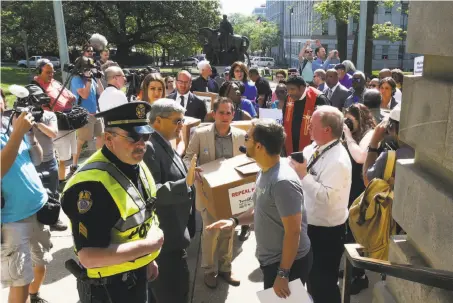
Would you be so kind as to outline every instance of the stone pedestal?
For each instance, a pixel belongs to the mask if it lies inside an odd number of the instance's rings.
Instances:
[[[453,25],[453,2],[421,2],[411,1],[409,7],[409,18],[407,44],[407,52],[425,54],[423,76],[409,76],[404,78],[402,108],[400,126],[400,139],[417,150],[415,160],[400,160],[397,164],[393,216],[407,233],[405,237],[396,237],[392,240],[389,253],[389,261],[397,263],[425,266],[444,270],[453,271],[453,75],[453,36],[451,32]],[[392,295],[394,300],[399,303],[412,302],[410,303],[433,302],[438,303],[453,302],[453,293],[396,278],[388,277],[384,287],[378,286],[375,290],[375,301],[388,289]]]

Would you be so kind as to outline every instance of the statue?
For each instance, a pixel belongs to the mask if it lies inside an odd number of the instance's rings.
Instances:
[[[231,24],[227,19],[227,15],[223,15],[223,19],[220,23],[219,29],[220,35],[219,40],[220,38],[221,50],[226,51],[228,51],[231,47],[230,42],[229,44],[230,39],[230,35],[233,35],[233,28]]]
[[[220,24],[219,29],[213,29],[205,27],[199,29],[199,40],[203,45],[203,51],[206,55],[206,59],[210,61],[211,64],[216,65],[230,65],[236,61],[240,61],[244,62],[246,55],[250,65],[250,60],[247,51],[250,44],[248,37],[238,35],[234,35],[233,28],[226,15],[223,15],[223,19]]]

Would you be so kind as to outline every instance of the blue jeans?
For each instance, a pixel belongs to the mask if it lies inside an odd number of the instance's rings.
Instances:
[[[44,187],[48,189],[54,194],[58,193],[57,192],[58,187],[59,183],[58,174],[58,166],[57,162],[55,158],[51,160],[46,162],[42,162],[40,165],[36,166],[36,170],[40,173],[44,172],[48,172],[49,173],[49,177],[43,179],[43,183]]]

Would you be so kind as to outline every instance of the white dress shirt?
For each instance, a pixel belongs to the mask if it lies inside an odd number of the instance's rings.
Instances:
[[[396,93],[395,91],[394,97],[397,103],[401,104],[402,98],[402,93],[400,89],[396,88]]]
[[[348,217],[348,205],[350,189],[351,185],[352,169],[350,158],[344,146],[339,143],[321,155],[310,171],[301,181],[307,214],[308,224],[317,226],[332,227],[344,224]],[[315,143],[307,146],[303,151],[304,158],[309,160],[317,149],[321,152],[329,145],[336,141],[334,140],[326,144],[317,148]]]
[[[117,87],[108,86],[101,94],[98,101],[99,106],[99,110],[102,112],[118,106],[124,104],[128,103],[127,98],[124,92],[116,88]]]
[[[330,99],[338,86],[340,85],[340,82],[338,82],[334,87],[330,88],[327,85],[326,96],[326,98],[327,96],[329,100]],[[329,94],[329,90],[331,91],[330,96]]]
[[[182,95],[178,92],[177,91],[176,102],[177,100],[178,104],[181,104],[181,96],[185,97],[184,98],[184,108],[187,109],[189,95],[190,93],[190,91],[184,95]]]

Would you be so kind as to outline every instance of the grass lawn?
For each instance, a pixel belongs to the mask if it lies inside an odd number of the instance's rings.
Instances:
[[[12,108],[12,106],[16,99],[16,97],[9,92],[9,86],[15,84],[23,86],[29,84],[31,80],[29,75],[33,76],[37,74],[32,70],[30,74],[27,69],[23,68],[11,67],[0,67],[0,82],[1,88],[5,94],[8,108]],[[57,72],[54,76],[58,81],[61,81],[61,72]]]

